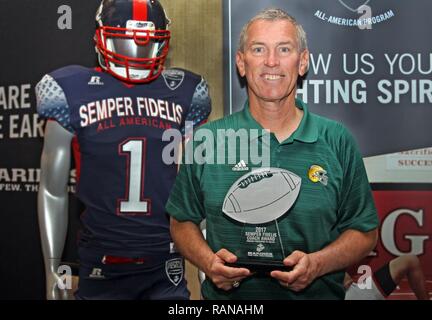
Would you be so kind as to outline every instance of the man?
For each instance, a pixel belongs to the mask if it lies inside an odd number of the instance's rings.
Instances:
[[[41,179],[38,200],[38,210],[46,272],[47,299],[58,299],[64,297],[64,292],[57,285],[58,276],[57,272],[62,254],[67,228],[68,197],[67,186],[69,178],[71,141],[76,140],[80,152],[77,166],[78,178],[77,195],[87,208],[82,216],[83,228],[79,241],[80,266],[77,299],[189,299],[189,294],[184,277],[184,261],[174,248],[169,231],[169,219],[164,208],[177,172],[177,166],[161,156],[169,141],[163,141],[162,136],[167,129],[185,130],[185,124],[198,125],[206,120],[211,110],[207,84],[202,77],[181,69],[163,69],[169,46],[170,32],[166,29],[169,21],[160,2],[153,0],[103,0],[96,14],[97,28],[95,38],[100,67],[93,69],[76,66],[68,66],[45,75],[36,88],[39,115],[54,120],[47,123],[41,165]]]
[[[343,299],[345,294],[343,287],[344,269],[366,256],[376,244],[378,220],[362,159],[352,137],[342,125],[310,113],[303,102],[295,99],[297,79],[306,73],[309,60],[305,34],[302,27],[291,16],[279,9],[269,9],[260,13],[246,24],[241,34],[236,61],[239,74],[247,79],[248,100],[243,111],[206,125],[197,130],[196,135],[206,129],[216,136],[219,129],[264,129],[270,130],[270,166],[285,169],[301,177],[302,183],[298,198],[287,214],[278,220],[280,234],[287,235],[281,240],[287,254],[282,264],[293,269],[289,272],[275,269],[266,277],[259,277],[246,268],[239,268],[225,265],[234,263],[238,258],[234,253],[241,245],[240,236],[244,225],[235,223],[222,213],[224,197],[231,185],[248,170],[252,170],[252,164],[241,158],[239,166],[205,163],[201,166],[195,163],[182,165],[167,205],[167,210],[171,216],[171,231],[178,250],[207,275],[202,288],[203,297],[207,299]],[[207,242],[203,237],[197,224],[206,219]],[[215,154],[226,148],[215,149]],[[255,182],[265,178],[256,177]],[[260,139],[251,139],[261,144]]]
[[[417,256],[413,255],[405,255],[393,259],[377,270],[370,276],[363,280],[364,285],[370,282],[371,286],[370,288],[360,286],[357,282],[356,284],[347,272],[345,275],[344,286],[346,290],[345,300],[384,300],[393,292],[402,279],[406,277],[410,287],[418,300],[429,300],[429,296],[426,287],[425,277],[422,270],[420,262]]]

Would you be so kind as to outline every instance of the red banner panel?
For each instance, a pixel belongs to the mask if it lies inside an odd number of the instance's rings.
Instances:
[[[369,265],[373,271],[395,258],[405,255],[414,255],[419,258],[421,267],[425,276],[427,290],[432,294],[432,190],[412,190],[410,186],[409,190],[401,190],[401,188],[396,188],[399,190],[375,190],[373,193],[379,216],[380,221],[379,234],[379,240],[374,252],[359,265],[352,268],[349,272],[356,278],[362,274],[362,272],[358,272],[356,277],[355,276],[360,265]],[[399,285],[389,298],[391,299],[416,299],[406,278],[399,283]]]
[[[380,220],[380,233],[379,242],[376,249],[377,256],[372,259],[373,264],[382,264],[398,256],[406,254],[412,254],[418,256],[423,267],[424,272],[426,276],[432,278],[432,191],[423,191],[381,190],[379,191],[374,191],[374,197]]]

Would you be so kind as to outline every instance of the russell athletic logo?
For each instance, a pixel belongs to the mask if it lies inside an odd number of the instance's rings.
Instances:
[[[92,86],[96,85],[97,86],[104,85],[104,83],[102,82],[100,77],[98,76],[92,76],[89,82],[88,81],[88,85],[92,85]]]
[[[334,0],[334,4],[326,9],[315,10],[314,17],[328,23],[344,27],[357,27],[361,30],[368,29],[372,29],[374,25],[387,21],[394,17],[395,15],[394,11],[389,8],[377,8],[378,5],[382,6],[381,2],[366,0]],[[340,10],[340,6],[346,9],[346,14],[341,17]]]

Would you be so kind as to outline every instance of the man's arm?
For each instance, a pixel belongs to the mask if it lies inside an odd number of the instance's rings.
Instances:
[[[284,260],[285,265],[295,267],[291,272],[272,271],[271,276],[277,279],[282,285],[287,287],[294,291],[301,291],[306,287],[315,279],[328,273],[344,269],[356,263],[368,255],[371,250],[376,246],[378,236],[377,229],[367,232],[362,232],[350,229],[345,231],[331,244],[319,251],[309,254],[299,251],[295,251]]]
[[[67,232],[68,218],[68,195],[67,184],[69,179],[70,165],[70,146],[73,135],[62,127],[56,121],[48,121],[45,131],[44,145],[41,160],[41,175],[38,196],[38,216],[41,240],[45,266],[46,282],[46,293],[47,299],[62,299],[66,298],[66,290],[60,290],[57,286],[57,282],[59,278],[57,272],[61,259]]]
[[[217,287],[224,290],[231,290],[234,281],[240,281],[250,275],[250,271],[243,268],[234,268],[225,266],[226,262],[232,263],[236,261],[237,257],[226,249],[221,249],[215,254],[205,240],[199,227],[192,222],[180,222],[171,216],[171,234],[176,245],[181,254],[206,274]]]
[[[294,291],[299,291],[305,288],[315,279],[331,272],[342,270],[364,258],[376,245],[378,235],[377,230],[379,222],[372,194],[363,161],[354,137],[344,126],[338,125],[339,132],[337,139],[339,160],[343,171],[343,178],[340,185],[340,196],[336,214],[338,218],[338,225],[334,227],[340,233],[337,239],[319,251],[307,254],[296,250],[284,260],[284,264],[293,267],[293,271],[285,273],[274,271],[270,274],[282,284]]]

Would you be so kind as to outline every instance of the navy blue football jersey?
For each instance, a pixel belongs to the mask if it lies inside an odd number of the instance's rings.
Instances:
[[[79,66],[68,66],[45,75],[36,87],[38,113],[43,117],[53,119],[77,137],[80,153],[80,173],[77,186],[77,195],[87,208],[81,217],[85,229],[80,238],[91,246],[104,249],[106,253],[124,256],[134,256],[157,255],[169,253],[171,240],[169,229],[169,219],[164,208],[176,176],[178,166],[174,163],[166,164],[162,157],[164,147],[173,142],[161,140],[163,133],[169,129],[177,129],[184,133],[186,122],[197,126],[206,121],[211,110],[211,104],[206,81],[200,76],[181,69],[167,69],[153,82],[141,85],[128,85],[105,73],[98,69],[92,69]]]

